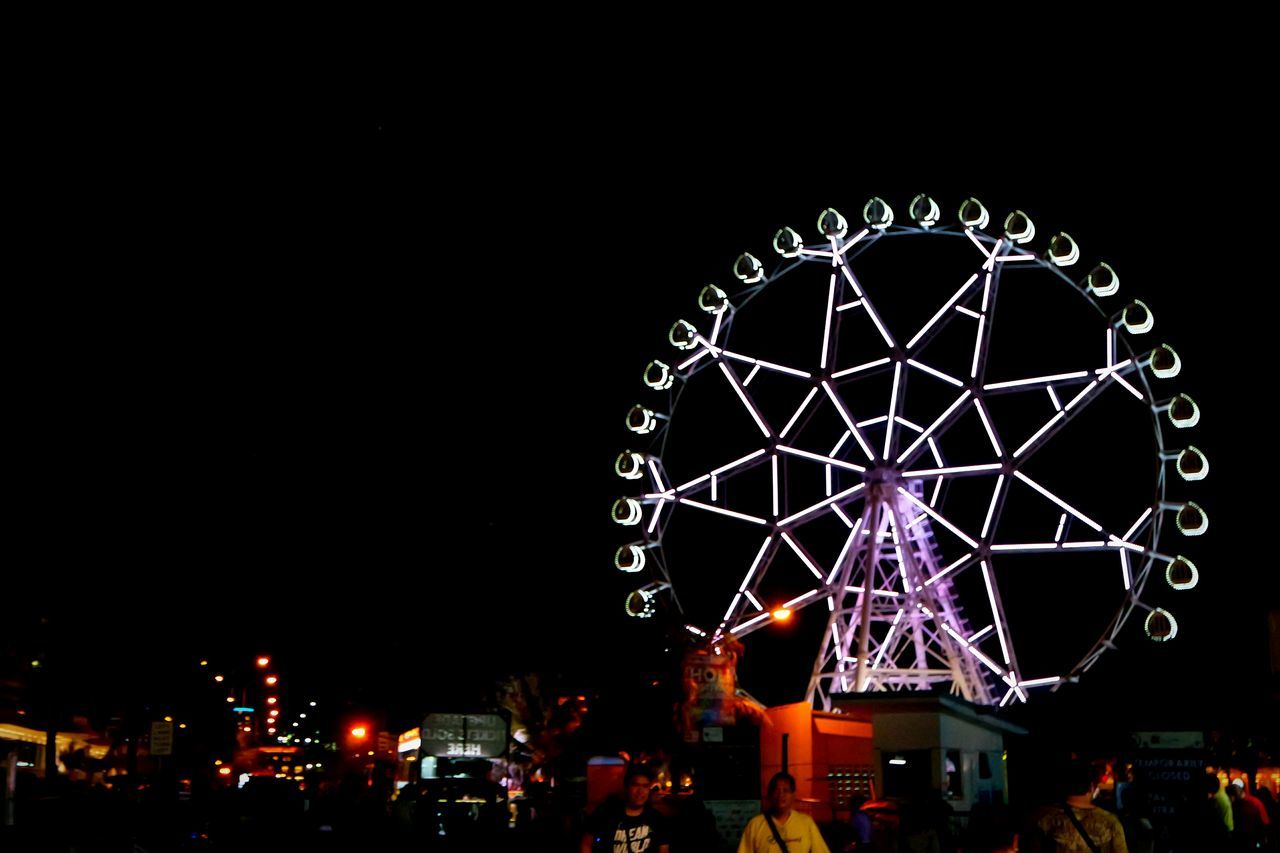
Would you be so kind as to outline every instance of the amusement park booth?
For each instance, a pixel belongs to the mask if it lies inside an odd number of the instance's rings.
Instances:
[[[832,712],[815,711],[805,702],[768,708],[766,724],[760,727],[761,789],[784,764],[797,781],[797,798],[817,822],[848,818],[850,796],[856,793],[872,798],[908,796],[924,790],[939,791],[957,811],[968,811],[975,803],[1007,801],[1004,736],[1027,732],[995,716],[987,709],[949,695],[897,693],[860,694],[856,699],[836,700]]]

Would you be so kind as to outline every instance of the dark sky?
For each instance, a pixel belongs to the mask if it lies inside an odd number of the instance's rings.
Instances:
[[[1114,652],[1098,674],[1102,690],[1133,682],[1160,701],[1262,671],[1258,614],[1276,599],[1264,505],[1270,461],[1264,403],[1271,297],[1259,242],[1266,231],[1263,160],[1232,102],[1183,109],[1173,94],[1134,104],[1122,89],[1065,119],[966,118],[954,104],[920,102],[838,116],[716,101],[707,94],[581,102],[542,95],[532,81],[492,106],[433,91],[395,99],[377,91],[347,91],[298,107],[221,107],[211,116],[161,122],[110,171],[107,157],[74,167],[84,187],[49,167],[51,187],[33,215],[40,261],[25,275],[31,310],[14,318],[16,421],[13,573],[19,594],[50,609],[64,660],[97,692],[154,682],[155,670],[206,656],[275,652],[282,668],[333,696],[351,693],[421,711],[495,672],[563,667],[587,679],[658,643],[624,618],[611,552],[623,540],[608,520],[614,454],[628,444],[621,417],[639,393],[638,373],[706,281],[727,282],[730,263],[745,248],[765,258],[771,234],[784,223],[810,235],[819,210],[833,204],[854,220],[867,197],[881,194],[901,213],[915,192],[930,191],[950,217],[962,198],[975,194],[999,217],[1016,206],[1117,264],[1128,292],[1144,295],[1187,367],[1180,385],[1203,406],[1197,441],[1213,463],[1202,496],[1213,526],[1196,553],[1203,576],[1174,645]],[[61,139],[69,162],[81,146]]]

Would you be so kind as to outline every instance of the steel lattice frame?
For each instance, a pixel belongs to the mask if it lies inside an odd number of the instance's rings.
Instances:
[[[1154,565],[1164,565],[1170,586],[1189,589],[1198,574],[1190,560],[1158,551],[1165,511],[1177,512],[1178,527],[1190,536],[1202,532],[1208,521],[1197,505],[1166,500],[1167,464],[1191,481],[1207,474],[1208,462],[1197,449],[1166,450],[1162,414],[1176,427],[1194,426],[1199,411],[1186,395],[1157,401],[1143,368],[1163,378],[1176,375],[1180,363],[1170,347],[1134,352],[1129,336],[1150,330],[1150,313],[1138,301],[1111,315],[1098,302],[1116,291],[1119,279],[1103,264],[1079,284],[1062,271],[1079,257],[1074,242],[1060,234],[1041,256],[1019,248],[1035,231],[1024,214],[1012,214],[1001,237],[985,234],[986,211],[972,198],[961,211],[966,225],[938,227],[936,204],[918,196],[911,210],[932,211],[913,225],[892,224],[892,213],[877,198],[863,212],[870,225],[851,235],[843,217],[829,209],[818,218],[825,241],[804,246],[795,232],[784,228],[774,240],[783,261],[769,274],[752,255],[740,255],[734,271],[746,288],[732,299],[711,285],[698,298],[713,325],[705,337],[682,320],[672,328],[671,341],[685,352],[674,368],[655,360],[645,372],[646,385],[671,392],[666,415],[639,404],[627,414],[632,431],[655,436],[653,452],[623,452],[616,465],[620,477],[644,482],[643,493],[614,503],[614,521],[639,527],[643,538],[620,548],[615,562],[622,571],[652,571],[655,579],[627,599],[630,615],[649,615],[655,595],[672,588],[662,537],[677,506],[732,517],[761,542],[719,624],[687,629],[713,643],[724,635],[743,637],[775,621],[758,590],[781,549],[794,553],[813,575],[813,588],[782,605],[792,611],[825,601],[829,619],[809,682],[808,699],[827,709],[836,695],[876,690],[926,689],[943,684],[970,701],[987,704],[1026,701],[1028,688],[1055,687],[1084,673],[1113,642],[1134,610],[1147,611],[1147,633],[1155,639],[1172,639],[1177,625],[1170,614],[1141,600]],[[1142,402],[1150,416],[1160,459],[1152,504],[1135,508],[1133,525],[1123,531],[1105,528],[1025,473],[1027,463],[1113,384]],[[993,566],[1002,554],[1109,551],[1118,555],[1115,588],[1122,605],[1097,641],[1068,673],[1025,671],[1019,662]],[[1097,332],[1104,359],[1071,372],[989,384],[985,376],[1002,271],[1016,264],[1046,269],[1092,304],[1101,320]],[[880,241],[906,235],[966,240],[974,247],[973,266],[963,284],[905,343],[891,334],[849,263]],[[825,315],[814,320],[823,342],[817,367],[770,363],[728,348],[734,314],[771,284],[806,263],[830,266]],[[673,485],[660,461],[669,421],[689,378],[705,369],[720,372],[761,433],[761,448]],[[1056,533],[1037,542],[1008,542],[997,536],[1005,500],[1013,483],[1021,482],[1061,510]],[[1044,394],[1044,425],[1015,446],[999,433],[986,401],[1001,394]],[[982,477],[992,482],[982,529],[963,530],[938,505],[947,478]],[[750,384],[761,370],[785,374],[810,386],[802,404],[779,427],[753,400]],[[725,481],[758,466],[770,466],[774,510],[767,517],[738,511],[721,494]],[[978,415],[991,447],[990,463],[948,466],[942,449],[949,429],[971,410]],[[908,375],[924,373],[955,388],[954,400],[925,426],[902,417]],[[827,498],[784,516],[786,480],[779,477],[779,463],[823,465]],[[949,373],[926,361],[923,350],[952,322],[973,324],[972,359]],[[855,316],[884,344],[884,357],[836,371],[840,326]],[[838,559],[823,566],[804,547],[804,525],[830,513],[849,530]],[[892,372],[893,384],[886,410],[850,412],[840,389],[867,376]],[[847,428],[835,446],[801,447],[804,423],[822,406],[830,406]],[[981,573],[986,603],[959,602],[953,583],[964,572]],[[1063,538],[1067,521],[1090,530],[1086,539]],[[965,554],[943,563],[940,536]],[[974,613],[985,603],[983,624],[972,625],[964,606]],[[884,441],[868,441],[869,429],[883,423]],[[857,484],[837,490],[832,482],[857,476]]]

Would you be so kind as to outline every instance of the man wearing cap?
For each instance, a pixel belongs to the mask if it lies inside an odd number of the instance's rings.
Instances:
[[[1234,827],[1233,837],[1237,845],[1243,849],[1252,849],[1260,844],[1264,839],[1270,820],[1262,803],[1259,799],[1245,790],[1245,781],[1238,776],[1228,786],[1227,792],[1232,804]]]

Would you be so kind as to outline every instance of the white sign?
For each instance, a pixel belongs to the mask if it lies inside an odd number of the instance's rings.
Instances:
[[[165,721],[155,721],[151,723],[150,744],[150,754],[154,756],[168,756],[173,754],[174,723]]]

